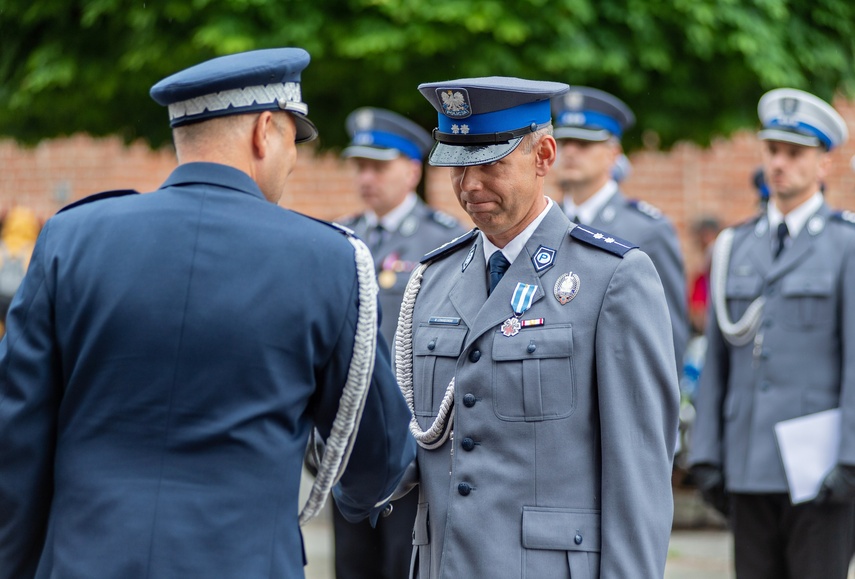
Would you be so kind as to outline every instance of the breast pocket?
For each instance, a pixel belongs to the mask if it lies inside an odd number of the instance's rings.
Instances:
[[[807,329],[819,327],[826,327],[836,319],[835,312],[836,307],[832,297],[834,280],[831,273],[820,272],[812,274],[807,273],[788,277],[783,280],[781,288],[781,294],[784,300],[784,315],[782,321],[785,326],[795,329]]]
[[[588,579],[600,577],[601,527],[601,513],[595,510],[567,509],[523,506],[522,537],[525,561],[525,578],[560,577],[569,576],[562,569],[568,570],[570,579]]]
[[[740,276],[730,275],[727,280],[725,294],[729,313],[731,320],[735,322],[741,319],[747,309],[750,305],[760,294],[763,285],[763,281],[761,277],[756,275]]]
[[[492,356],[494,364],[493,378],[494,410],[499,419],[511,421],[540,421],[567,418],[575,408],[575,387],[573,377],[573,353],[572,330],[570,324],[552,327],[525,329],[515,336],[507,338],[498,331],[493,341]]]
[[[416,330],[414,337],[414,381],[422,387],[414,389],[414,404],[416,416],[435,417],[447,386],[454,375],[458,358],[461,353],[468,328],[461,326],[444,327],[436,325],[422,324]]]

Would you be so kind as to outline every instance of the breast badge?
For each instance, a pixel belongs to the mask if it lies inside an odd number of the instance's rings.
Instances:
[[[554,286],[554,295],[561,305],[566,305],[577,295],[580,288],[580,279],[578,275],[572,272],[568,272],[561,275],[556,282]]]

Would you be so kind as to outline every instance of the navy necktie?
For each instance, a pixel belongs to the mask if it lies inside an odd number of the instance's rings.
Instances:
[[[501,251],[496,251],[489,257],[490,287],[489,294],[493,291],[508,268],[510,264]]]
[[[789,236],[789,232],[786,223],[782,221],[778,226],[777,231],[777,245],[775,253],[775,259],[779,256],[785,247],[786,240]]]

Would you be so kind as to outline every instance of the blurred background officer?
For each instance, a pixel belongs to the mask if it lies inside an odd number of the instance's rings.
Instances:
[[[671,466],[677,425],[678,391],[671,332],[663,290],[649,257],[627,242],[584,226],[574,226],[557,204],[543,194],[543,184],[557,156],[548,99],[567,91],[567,84],[498,77],[421,84],[419,90],[440,114],[429,164],[451,167],[452,189],[479,229],[428,255],[413,275],[404,298],[396,357],[399,382],[423,432],[417,434],[420,500],[414,535],[418,578],[625,577],[662,578],[672,519]]]
[[[345,121],[351,142],[342,155],[353,160],[355,186],[367,210],[341,222],[370,244],[378,277],[380,302],[383,314],[381,333],[389,344],[393,344],[403,292],[413,267],[425,254],[466,231],[451,217],[430,208],[414,193],[422,177],[423,158],[433,143],[430,134],[415,123],[391,111],[368,107],[354,110]],[[394,502],[394,509],[390,515],[379,520],[373,529],[367,520],[354,524],[348,522],[334,509],[335,556],[336,576],[340,579],[404,579],[408,575],[412,550],[412,532],[418,501],[417,493],[411,493]]]
[[[626,199],[619,189],[617,176],[625,175],[620,139],[625,131],[634,125],[635,117],[627,105],[613,95],[597,89],[571,85],[570,91],[553,99],[552,110],[555,121],[555,137],[558,142],[558,184],[564,196],[564,209],[571,220],[605,230],[637,244],[652,260],[662,281],[671,318],[676,363],[682,371],[683,356],[689,336],[686,283],[683,261],[676,230],[660,210],[646,202]]]
[[[355,110],[348,117],[345,124],[352,141],[341,155],[353,161],[355,187],[366,208],[364,212],[340,221],[368,243],[374,257],[380,289],[379,293],[383,314],[381,330],[388,343],[393,344],[403,292],[412,269],[423,255],[467,231],[452,217],[427,206],[415,193],[422,177],[424,156],[433,144],[432,136],[421,127],[408,119],[388,110],[366,107]]]
[[[730,515],[735,544],[735,563],[738,579],[794,577],[833,579],[846,577],[851,552],[855,485],[855,292],[855,225],[827,207],[819,188],[831,165],[830,151],[848,140],[845,122],[831,106],[811,94],[792,89],[776,89],[764,95],[759,103],[764,174],[771,195],[766,210],[749,222],[723,231],[714,245],[711,280],[714,319],[707,325],[708,353],[699,384],[696,421],[690,456],[692,473],[705,498],[719,510]],[[777,422],[837,407],[843,412],[838,464],[828,475],[818,498],[811,502],[792,506],[774,431]]]
[[[373,345],[356,326],[362,297],[353,255],[361,253],[338,229],[276,206],[296,159],[296,143],[313,139],[316,133],[301,99],[300,76],[310,57],[303,49],[285,48],[238,54],[207,61],[162,80],[151,89],[152,98],[169,109],[179,165],[159,190],[141,195],[121,192],[63,211],[47,223],[37,244],[27,276],[10,309],[6,338],[0,344],[0,578],[79,577],[95,578],[198,577],[236,578],[303,577],[304,558],[297,505],[302,459],[312,425],[328,436],[352,359]],[[335,492],[338,504],[353,519],[376,517],[414,454],[407,407],[389,369],[388,351],[381,342],[349,466]]]

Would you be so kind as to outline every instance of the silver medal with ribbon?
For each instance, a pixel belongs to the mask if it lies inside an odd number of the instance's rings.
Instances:
[[[502,334],[507,337],[512,337],[518,334],[521,328],[520,318],[531,306],[538,287],[537,285],[518,283],[513,293],[511,300],[511,305],[515,314],[503,322],[501,329]]]

